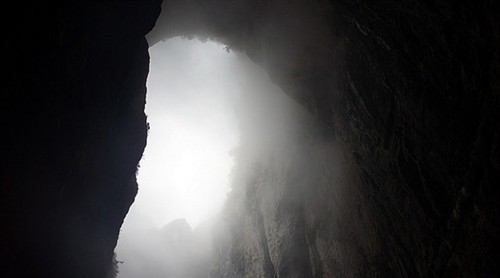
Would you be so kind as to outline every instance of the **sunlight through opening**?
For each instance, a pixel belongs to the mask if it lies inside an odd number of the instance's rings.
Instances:
[[[194,39],[188,40],[177,37],[156,44],[150,48],[150,70],[147,82],[147,93],[146,112],[150,126],[147,145],[138,172],[139,191],[123,223],[116,249],[118,260],[125,262],[120,265],[119,278],[146,277],[202,277],[210,270],[219,251],[231,241],[225,216],[239,209],[240,205],[234,195],[239,196],[248,183],[255,182],[256,166],[277,167],[276,187],[286,179],[280,176],[298,150],[294,142],[309,124],[300,124],[297,120],[302,110],[272,82],[265,70],[251,61],[245,54],[226,50],[224,45],[209,41],[204,42]],[[226,202],[228,194],[232,194],[232,202]],[[221,246],[213,247],[216,242]]]
[[[178,37],[157,44],[150,48],[151,62],[150,71],[147,83],[148,88],[146,110],[150,127],[147,144],[138,174],[139,192],[131,210],[140,212],[142,220],[155,227],[159,228],[175,219],[184,218],[193,228],[219,211],[229,190],[229,174],[234,162],[229,152],[237,145],[238,130],[234,114],[234,99],[238,91],[234,76],[236,58],[234,54],[225,52],[223,45],[209,41],[204,43],[197,40],[186,40]]]

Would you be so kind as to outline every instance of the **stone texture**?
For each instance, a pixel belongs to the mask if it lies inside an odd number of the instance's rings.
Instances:
[[[374,3],[363,1],[307,1],[229,2],[223,8],[210,2],[182,4],[174,1],[164,3],[164,13],[150,38],[155,39],[186,33],[215,38],[224,42],[232,49],[243,51],[267,70],[276,83],[286,92],[302,103],[315,116],[323,131],[319,138],[329,143],[316,145],[292,162],[300,165],[300,160],[314,161],[314,179],[298,182],[293,177],[293,166],[282,173],[265,158],[255,159],[260,171],[232,197],[241,207],[233,218],[232,267],[220,270],[220,275],[231,277],[493,277],[498,273],[499,209],[497,204],[499,179],[497,145],[499,128],[498,69],[498,17],[493,11],[499,7],[492,2],[446,1],[389,1]],[[198,19],[186,23],[167,12],[180,10]],[[332,173],[339,162],[344,172],[338,177]],[[307,196],[303,200],[294,195]]]
[[[266,159],[258,160],[260,170],[252,182],[241,184],[229,201],[241,208],[229,219],[233,242],[226,248],[214,274],[230,277],[498,277],[499,271],[499,210],[500,158],[498,150],[499,134],[499,27],[498,4],[493,1],[328,1],[165,1],[155,32],[149,35],[151,41],[179,34],[215,37],[232,48],[243,51],[267,70],[278,85],[310,111],[319,127],[312,144],[300,143],[301,151],[284,170]],[[144,36],[152,27],[160,10],[158,1],[149,2],[101,3],[69,2],[51,6],[25,2],[3,9],[15,17],[4,21],[8,76],[2,89],[2,139],[0,272],[2,277],[103,277],[108,271],[121,224],[137,190],[135,170],[145,144],[147,128],[144,112],[145,80],[148,69],[147,45]],[[305,168],[313,179],[294,177],[295,168],[305,169],[299,157],[305,156],[315,163]]]

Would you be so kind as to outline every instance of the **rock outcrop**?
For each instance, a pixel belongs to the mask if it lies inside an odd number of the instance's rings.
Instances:
[[[300,102],[314,115],[322,130],[313,142],[319,142],[297,157],[285,171],[263,158],[254,161],[261,169],[248,184],[233,186],[242,188],[232,196],[241,207],[232,219],[233,244],[230,253],[230,267],[218,274],[229,277],[489,277],[498,272],[499,212],[497,203],[499,178],[497,145],[499,131],[498,42],[498,16],[492,12],[496,6],[492,2],[475,3],[464,1],[414,1],[374,3],[363,1],[321,1],[314,3],[303,1],[239,1],[216,5],[212,1],[194,2],[164,2],[164,11],[150,37],[151,41],[175,35],[184,34],[215,38],[227,44],[232,49],[243,51],[264,68],[281,88]],[[298,171],[293,164],[309,169],[309,178],[294,176]],[[341,174],[334,173],[334,169],[343,169]],[[176,14],[189,15],[180,19]],[[313,165],[303,165],[306,160]]]
[[[300,154],[286,170],[262,160],[255,179],[233,192],[232,200],[242,208],[229,218],[233,242],[222,254],[217,274],[228,277],[496,277],[500,272],[500,208],[498,203],[500,174],[499,34],[498,4],[493,1],[293,1],[164,1],[162,14],[149,38],[150,42],[176,35],[209,36],[243,52],[268,71],[274,82],[311,112],[317,125],[314,144],[303,143]],[[21,3],[5,9],[15,15],[3,25],[10,31],[5,41],[8,73],[2,96],[2,142],[0,271],[2,277],[104,277],[109,269],[121,224],[136,193],[135,171],[146,141],[147,125],[144,113],[145,82],[149,66],[145,36],[153,26],[160,11],[160,1],[115,3],[101,2],[84,3],[71,1],[65,4]],[[305,167],[312,179],[295,174]],[[304,155],[312,164],[300,163]]]
[[[145,83],[148,71],[148,45],[144,36],[152,28],[160,10],[160,2],[120,3],[71,1],[55,4],[25,1],[7,9],[13,16],[4,25],[11,36],[5,41],[8,46],[4,53],[9,57],[5,68],[9,75],[2,93],[2,147],[1,226],[0,277],[103,277],[109,269],[120,227],[137,191],[135,172],[146,142],[147,125],[144,110],[146,88]]]

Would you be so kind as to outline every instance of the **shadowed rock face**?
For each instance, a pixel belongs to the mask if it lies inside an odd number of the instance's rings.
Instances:
[[[246,54],[267,70],[277,85],[307,108],[321,129],[313,146],[307,145],[287,171],[265,161],[256,161],[261,170],[247,183],[235,188],[229,202],[240,208],[228,216],[233,241],[225,247],[213,275],[232,277],[490,277],[498,276],[500,215],[498,202],[500,178],[499,133],[499,32],[498,5],[490,1],[383,1],[320,1],[165,1],[156,29],[148,36],[151,42],[178,34],[210,36]],[[27,3],[11,9],[15,19],[6,24],[12,37],[6,39],[8,76],[1,103],[4,134],[2,140],[1,235],[0,272],[6,277],[104,277],[108,271],[119,229],[137,190],[135,172],[145,144],[147,127],[144,111],[145,84],[148,68],[146,35],[161,11],[159,2],[112,4],[96,2],[92,4],[75,3],[53,6]],[[306,169],[310,179],[301,178],[294,169]],[[306,165],[299,163],[305,155],[314,163]],[[266,177],[282,177],[278,183]]]
[[[2,95],[2,126],[5,132],[2,139],[1,236],[1,277],[103,277],[108,270],[121,224],[137,191],[135,176],[136,168],[146,142],[147,125],[144,111],[146,78],[148,71],[148,47],[144,36],[152,27],[159,12],[159,3],[129,3],[120,5],[96,2],[89,4],[72,2],[62,5],[27,3],[7,10],[14,15],[6,27],[11,35],[6,53],[9,59],[5,67],[10,75]]]

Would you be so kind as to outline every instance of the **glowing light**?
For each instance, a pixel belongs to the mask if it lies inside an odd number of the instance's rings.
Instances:
[[[224,51],[224,46],[216,43],[174,38],[156,45],[150,48],[151,66],[147,84],[148,89],[146,111],[151,128],[148,137],[148,141],[138,174],[139,192],[131,210],[131,214],[138,215],[151,225],[158,228],[177,218],[185,218],[192,227],[197,225],[219,211],[229,190],[229,174],[234,162],[228,153],[235,147],[238,137],[238,131],[235,120],[232,100],[237,89],[236,82],[232,81],[235,55]]]

